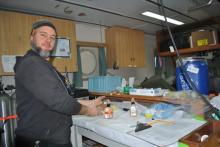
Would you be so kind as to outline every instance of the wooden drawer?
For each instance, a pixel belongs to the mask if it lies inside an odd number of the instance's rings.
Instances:
[[[220,147],[220,121],[210,121],[191,133],[180,140],[180,142],[184,143],[185,144],[189,145],[189,147]],[[208,138],[203,141],[201,141],[201,139],[204,135],[208,135]]]

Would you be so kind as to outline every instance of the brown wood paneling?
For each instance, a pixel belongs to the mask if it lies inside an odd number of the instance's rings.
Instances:
[[[8,11],[0,11],[0,20],[1,18],[0,25],[0,56],[5,55],[24,55],[29,48],[30,50],[30,40],[29,38],[32,24],[39,19],[47,19],[54,23],[57,29],[58,35],[58,37],[61,37],[70,38],[71,56],[70,58],[53,58],[52,63],[60,72],[64,72],[65,71],[65,67],[67,67],[67,72],[72,72],[77,71],[77,67],[76,48],[76,44],[75,25],[73,21],[42,16],[33,15],[27,14]],[[1,60],[0,61],[0,75],[12,75],[15,73],[7,73],[3,72]]]

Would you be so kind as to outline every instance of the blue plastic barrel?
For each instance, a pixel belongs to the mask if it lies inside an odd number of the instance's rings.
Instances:
[[[195,85],[200,93],[206,95],[208,95],[209,91],[209,87],[208,72],[208,68],[206,60],[201,58],[195,58],[189,57],[191,58],[187,58],[183,59],[183,65],[184,68],[187,72],[191,80]],[[189,85],[181,70],[179,62],[177,60],[176,75],[176,86],[178,91],[181,90],[192,90]]]

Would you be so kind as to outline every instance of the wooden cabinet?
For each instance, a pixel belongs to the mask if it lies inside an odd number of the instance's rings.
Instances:
[[[60,58],[56,57],[52,58],[52,64],[61,72],[65,72],[65,67],[67,70],[67,72],[72,72],[77,71],[76,40],[75,29],[75,25],[73,21],[60,19],[49,17],[32,15],[7,11],[0,11],[0,57],[7,55],[23,56],[26,52],[26,51],[30,49],[30,38],[29,40],[32,24],[39,19],[47,19],[51,21],[56,26],[58,34],[58,37],[61,37],[70,39],[70,44],[71,54],[70,58]],[[0,75],[12,75],[15,73],[11,72],[5,72],[3,71],[2,60],[0,60]]]
[[[121,27],[113,27],[106,29],[106,37],[107,57],[107,63],[110,68],[114,66],[117,67],[142,67],[145,65],[146,59],[146,52],[144,46],[144,32],[137,30]]]

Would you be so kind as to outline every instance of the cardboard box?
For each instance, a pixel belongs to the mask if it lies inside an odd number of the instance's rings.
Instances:
[[[218,43],[218,39],[217,32],[215,31],[199,31],[195,32],[192,32],[191,35],[191,40],[190,38],[191,42],[190,40],[191,44],[191,47],[198,47],[206,45],[214,45]]]

